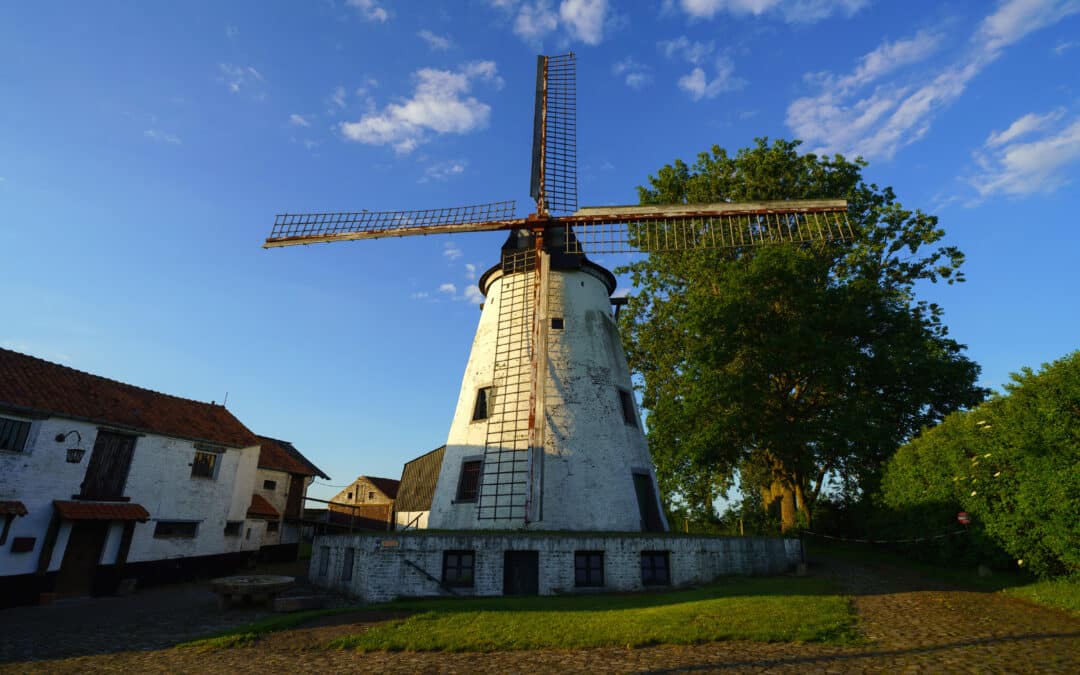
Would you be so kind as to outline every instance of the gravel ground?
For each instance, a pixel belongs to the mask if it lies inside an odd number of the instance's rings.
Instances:
[[[360,631],[388,616],[362,612],[327,617],[298,629],[272,634],[251,647],[210,650],[164,647],[191,637],[220,630],[221,622],[246,623],[261,613],[248,610],[221,614],[200,605],[202,614],[185,614],[175,609],[162,614],[144,613],[142,622],[119,619],[124,607],[107,605],[110,601],[152,600],[153,591],[134,596],[89,601],[72,614],[86,618],[83,608],[101,607],[100,615],[110,620],[74,626],[79,617],[54,614],[55,623],[23,621],[23,616],[45,608],[24,608],[0,613],[6,636],[0,654],[0,672],[260,672],[308,671],[337,672],[360,670],[391,673],[698,672],[816,673],[853,672],[1080,673],[1080,618],[999,594],[963,590],[884,565],[851,563],[830,558],[810,571],[834,579],[852,595],[861,630],[869,642],[865,647],[843,647],[809,644],[726,642],[674,647],[517,651],[490,653],[359,653],[321,648],[331,638]],[[12,640],[36,645],[32,651],[12,649]]]

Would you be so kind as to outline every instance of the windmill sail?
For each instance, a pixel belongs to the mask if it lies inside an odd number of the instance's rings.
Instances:
[[[576,56],[572,53],[556,56],[539,56],[538,63],[530,194],[537,202],[537,212],[541,214],[556,213],[571,213],[577,209],[576,114]]]
[[[569,253],[590,253],[594,254],[675,251],[697,249],[745,248],[774,243],[801,243],[849,239],[852,235],[844,200],[790,200],[786,201],[648,206],[587,207],[557,221],[572,226],[565,228],[564,250]]]
[[[270,235],[263,244],[264,248],[350,240],[461,232],[487,231],[509,229],[525,221],[514,218],[515,202],[511,200],[477,205],[423,210],[337,212],[299,214],[278,214]]]

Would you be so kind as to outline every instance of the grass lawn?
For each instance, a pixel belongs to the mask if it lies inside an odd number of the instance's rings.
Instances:
[[[736,639],[763,641],[806,641],[853,643],[858,641],[849,600],[820,579],[787,577],[757,578],[728,578],[700,589],[659,593],[583,595],[550,597],[417,600],[388,603],[378,608],[417,612],[408,618],[379,624],[361,633],[337,639],[329,646],[362,650],[475,651],[613,646],[637,647],[664,644],[685,644]]]

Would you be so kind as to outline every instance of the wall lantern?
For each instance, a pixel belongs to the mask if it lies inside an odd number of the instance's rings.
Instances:
[[[84,455],[86,451],[80,447],[82,442],[81,435],[78,431],[74,430],[69,432],[58,434],[55,439],[57,443],[62,443],[72,434],[76,435],[77,439],[76,447],[68,448],[66,452],[66,461],[69,463],[79,463]]]

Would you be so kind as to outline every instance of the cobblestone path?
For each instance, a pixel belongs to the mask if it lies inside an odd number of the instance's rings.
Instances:
[[[717,672],[798,673],[832,672],[977,673],[1014,672],[1080,673],[1080,618],[998,594],[956,589],[891,567],[830,560],[811,571],[833,578],[852,594],[861,629],[870,644],[861,647],[723,642],[691,646],[632,649],[618,648],[500,652],[491,654],[395,653],[361,654],[320,648],[329,638],[365,629],[365,613],[324,618],[321,624],[270,635],[253,647],[208,651],[168,648],[45,660],[0,662],[0,672],[325,672],[367,671],[397,673],[438,672],[450,673],[637,672]],[[68,638],[52,633],[54,644]]]

